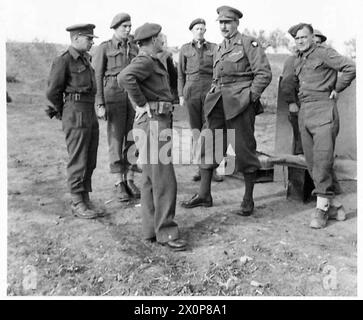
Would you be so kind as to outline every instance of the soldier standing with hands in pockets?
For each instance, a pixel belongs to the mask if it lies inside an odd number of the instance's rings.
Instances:
[[[204,110],[207,121],[207,129],[212,130],[214,141],[218,128],[223,130],[223,141],[219,143],[213,142],[213,150],[204,150],[202,144],[201,182],[199,192],[193,196],[190,200],[182,202],[182,206],[186,208],[193,208],[199,206],[209,207],[213,205],[211,193],[211,184],[213,169],[217,167],[222,159],[217,159],[215,149],[223,150],[219,154],[223,157],[227,149],[227,129],[234,129],[235,137],[236,168],[244,174],[245,190],[241,208],[236,212],[243,216],[251,215],[254,209],[253,192],[257,171],[261,166],[256,153],[256,142],[254,134],[255,115],[260,113],[262,108],[259,98],[272,79],[272,72],[264,50],[255,38],[244,35],[238,32],[239,21],[242,17],[242,13],[237,9],[223,5],[217,9],[219,25],[224,40],[218,47],[214,57],[213,80],[211,89],[207,95],[204,105]],[[213,163],[206,163],[206,158],[213,154]]]

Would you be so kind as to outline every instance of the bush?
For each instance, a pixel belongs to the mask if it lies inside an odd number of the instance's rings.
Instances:
[[[6,75],[6,82],[9,83],[16,83],[20,82],[16,77],[15,75]]]

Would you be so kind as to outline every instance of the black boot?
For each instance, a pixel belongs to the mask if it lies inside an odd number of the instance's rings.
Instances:
[[[200,170],[199,167],[196,173],[193,177],[192,180],[195,181],[200,181],[201,179],[201,178]]]
[[[200,206],[206,207],[210,207],[213,206],[213,201],[211,195],[211,182],[213,173],[213,169],[202,169],[200,170],[201,176],[201,182],[200,186],[199,193],[195,194],[190,200],[184,201],[181,202],[181,206],[185,208],[192,208]]]
[[[127,180],[126,185],[128,193],[134,198],[137,199],[139,199],[141,195],[139,188],[135,185],[133,180],[129,179],[131,180]]]
[[[101,217],[104,216],[105,212],[106,211],[102,208],[98,207],[90,200],[89,193],[87,192],[83,192],[83,200],[87,208],[97,213],[97,215]]]
[[[72,193],[71,195],[72,201],[71,206],[72,214],[77,217],[79,218],[86,219],[93,219],[97,217],[98,215],[96,212],[88,208],[84,202],[82,193]]]
[[[127,189],[126,182],[122,181],[115,185],[115,191],[117,200],[121,202],[125,202],[130,200],[131,198],[131,197],[127,191]]]
[[[256,170],[255,172],[251,173],[244,173],[245,188],[245,192],[242,203],[241,204],[241,211],[238,213],[243,216],[250,216],[253,212],[254,208],[253,193],[254,185],[256,180],[257,174]]]

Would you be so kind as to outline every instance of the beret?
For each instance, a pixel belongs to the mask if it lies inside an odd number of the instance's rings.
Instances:
[[[229,21],[241,19],[243,16],[243,14],[237,9],[227,6],[222,6],[218,8],[217,7],[217,12],[219,16],[218,15],[217,21]]]
[[[308,25],[312,26],[310,24],[304,23],[300,23],[298,24],[297,24],[289,28],[288,33],[294,38],[295,38],[298,31],[304,27],[304,26]]]
[[[95,27],[95,25],[93,24],[76,24],[66,28],[66,31],[68,31],[72,34],[70,35],[83,35],[85,36],[97,38],[98,37],[94,35],[93,30]]]
[[[322,32],[316,29],[314,29],[314,36],[317,36],[321,38],[322,42],[325,42],[327,39],[327,37],[321,33]]]
[[[159,34],[162,28],[159,24],[151,23],[146,23],[136,29],[135,31],[134,40],[137,41],[138,41],[150,38]]]
[[[189,30],[193,30],[191,29],[197,24],[202,24],[206,25],[206,24],[205,20],[201,18],[196,18],[198,19],[195,19],[190,23]]]
[[[117,28],[118,26],[124,22],[129,21],[131,21],[131,18],[129,14],[125,13],[118,13],[113,19],[111,23],[110,28],[113,29]]]

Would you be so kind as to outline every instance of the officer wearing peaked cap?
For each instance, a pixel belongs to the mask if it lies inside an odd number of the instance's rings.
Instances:
[[[127,159],[127,155],[134,142],[127,139],[128,133],[132,128],[135,113],[126,91],[117,84],[117,76],[121,70],[125,68],[138,53],[138,48],[130,35],[131,27],[131,18],[129,14],[125,13],[118,13],[112,20],[109,28],[114,29],[114,35],[111,39],[100,44],[96,52],[94,62],[97,88],[96,101],[96,108],[99,118],[103,119],[107,121],[107,136],[110,167],[110,171],[114,178],[114,192],[118,201],[124,202],[134,198],[140,198],[140,191],[134,183],[134,168]]]
[[[193,35],[193,40],[187,43],[182,46],[179,54],[178,69],[178,92],[181,105],[185,105],[188,110],[189,118],[189,122],[191,129],[198,129],[193,132],[201,131],[205,122],[205,118],[203,108],[205,97],[211,86],[213,75],[213,55],[216,49],[217,45],[205,40],[204,35],[206,31],[206,24],[205,20],[201,18],[197,18],[190,23],[189,28]],[[224,179],[214,171],[213,177],[215,181],[219,182]],[[200,172],[199,167],[197,172],[193,177],[194,182],[200,180]],[[199,135],[195,134],[193,137],[194,141],[197,141]]]
[[[233,21],[241,19],[243,16],[242,12],[239,11],[239,10],[229,6],[222,6],[218,8],[217,7],[217,12],[219,16],[218,15],[217,21]]]
[[[173,103],[177,98],[172,95],[169,82],[168,70],[162,61],[158,58],[158,54],[162,52],[164,40],[161,33],[161,26],[153,23],[146,23],[135,30],[135,41],[140,45],[140,51],[138,55],[118,76],[118,81],[127,91],[130,97],[136,106],[135,126],[135,132],[138,136],[136,140],[136,144],[139,150],[139,161],[142,165],[141,209],[142,213],[142,227],[144,239],[154,239],[159,243],[167,246],[173,250],[185,250],[186,242],[180,239],[178,226],[174,220],[176,203],[177,184],[173,164],[169,159],[162,159],[161,151],[171,142],[159,136],[160,134],[171,128]],[[152,140],[156,141],[156,147]]]
[[[71,46],[60,56],[55,59],[51,68],[46,95],[58,114],[57,118],[61,118],[63,130],[65,134],[69,160],[67,168],[67,177],[72,199],[71,209],[74,215],[78,217],[87,219],[94,218],[103,213],[101,209],[97,209],[94,204],[90,201],[89,194],[92,190],[91,183],[91,178],[96,165],[99,136],[99,126],[94,107],[96,88],[94,73],[91,63],[91,56],[87,53],[93,45],[93,38],[97,37],[93,34],[94,24],[76,24],[65,29],[70,32],[71,40]]]
[[[76,24],[66,28],[66,31],[70,32],[71,37],[75,36],[76,35],[80,35],[93,38],[97,38],[99,37],[95,36],[93,31],[95,27],[95,25],[93,24]]]
[[[207,128],[213,131],[213,135],[218,128],[223,130],[223,140],[219,143],[215,141],[213,150],[205,149],[206,143],[202,147],[201,166],[201,182],[199,192],[188,201],[183,201],[182,206],[186,208],[191,208],[199,206],[212,206],[211,183],[213,168],[218,166],[228,147],[226,129],[234,129],[235,137],[234,149],[236,154],[236,161],[237,169],[243,173],[245,184],[245,192],[239,213],[244,216],[252,214],[254,208],[253,191],[257,171],[261,166],[256,154],[256,141],[254,135],[254,129],[255,115],[260,112],[262,107],[259,100],[262,93],[271,81],[272,77],[271,69],[265,53],[255,38],[238,33],[239,20],[244,15],[238,10],[228,6],[222,6],[217,9],[219,25],[224,40],[218,47],[214,56],[213,81],[211,88],[205,99],[204,110],[207,120]],[[213,154],[213,165],[206,163],[206,159],[210,158]],[[215,147],[219,149],[216,153]]]

